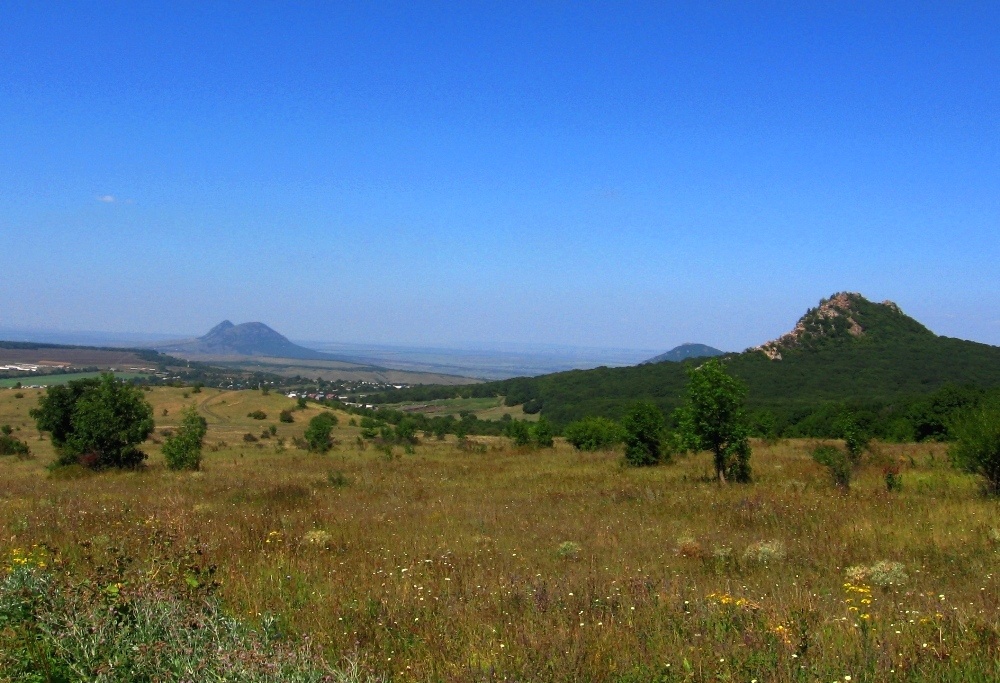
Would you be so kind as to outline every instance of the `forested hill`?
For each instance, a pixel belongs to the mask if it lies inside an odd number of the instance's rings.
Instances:
[[[752,411],[767,412],[780,423],[794,423],[836,404],[849,404],[877,411],[890,411],[948,386],[1000,388],[1000,347],[938,336],[888,302],[874,303],[857,294],[837,294],[806,313],[791,332],[778,339],[738,354],[727,354],[722,358],[731,373],[743,379],[749,386],[748,406]],[[529,411],[539,410],[558,426],[591,414],[619,418],[631,403],[639,399],[652,400],[668,413],[679,404],[686,381],[686,369],[704,361],[695,359],[679,363],[663,363],[621,368],[598,368],[502,381],[461,388],[462,395],[504,395],[510,405],[524,404]],[[419,400],[456,395],[456,388],[423,387],[380,397],[382,401]]]

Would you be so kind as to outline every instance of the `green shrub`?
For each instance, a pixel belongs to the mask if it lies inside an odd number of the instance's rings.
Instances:
[[[26,443],[13,436],[13,430],[10,426],[5,424],[0,429],[0,456],[13,455],[23,458],[30,456],[30,449]]]
[[[361,433],[361,437],[365,439],[375,439],[379,434],[380,429],[383,425],[383,422],[371,417],[365,416],[360,420]]]
[[[263,420],[267,418],[267,413],[259,409],[248,413],[247,417],[257,420]]]
[[[393,436],[397,442],[411,445],[417,443],[417,438],[416,434],[418,425],[415,419],[411,417],[405,417],[396,425]]]
[[[525,421],[517,420],[512,420],[504,425],[504,433],[511,441],[514,446],[521,447],[528,446],[531,442],[531,430],[529,426]]]
[[[664,417],[660,409],[650,402],[637,402],[622,420],[622,429],[624,434],[625,450],[624,458],[626,463],[631,466],[649,466],[659,464],[663,458],[662,437],[665,425]]]
[[[832,445],[821,445],[814,449],[812,456],[816,462],[828,468],[835,485],[844,489],[849,489],[854,470],[854,464],[848,452]]]
[[[283,423],[294,423],[294,418],[291,410],[285,409],[287,410],[282,410],[279,414],[279,421]]]
[[[333,413],[325,412],[313,417],[310,421],[305,432],[304,437],[308,445],[308,450],[315,452],[324,453],[330,450],[333,445],[331,435],[332,429],[338,422],[337,418]]]
[[[200,416],[195,406],[189,406],[182,412],[182,421],[176,433],[167,438],[162,448],[163,455],[168,468],[172,470],[199,470],[201,461],[203,440],[207,432],[207,422],[204,417]]]
[[[965,411],[956,422],[952,430],[956,437],[956,441],[950,449],[950,456],[954,464],[965,471],[978,475],[982,478],[987,493],[1000,496],[1000,405],[994,403]]]
[[[554,444],[554,438],[552,426],[545,417],[541,417],[530,429],[531,441],[537,448],[551,448]]]
[[[569,443],[579,450],[588,451],[608,450],[624,440],[624,435],[620,426],[612,420],[602,417],[588,417],[569,424],[562,432]]]

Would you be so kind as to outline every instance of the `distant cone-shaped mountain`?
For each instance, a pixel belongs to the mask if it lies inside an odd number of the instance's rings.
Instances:
[[[225,320],[211,329],[208,333],[195,339],[176,342],[157,347],[161,351],[184,354],[220,356],[248,356],[285,358],[305,360],[340,360],[337,356],[316,351],[295,344],[282,335],[261,322],[251,322],[235,325],[230,320]]]
[[[713,357],[723,355],[725,352],[707,345],[695,343],[684,343],[664,353],[642,362],[641,364],[651,364],[663,362],[680,362],[692,358]]]

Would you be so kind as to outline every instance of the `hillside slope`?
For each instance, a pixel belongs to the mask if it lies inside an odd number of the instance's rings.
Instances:
[[[792,331],[775,340],[737,354],[721,356],[729,371],[749,384],[748,408],[783,414],[789,420],[829,403],[881,404],[927,395],[946,386],[1000,387],[1000,347],[938,336],[904,313],[892,302],[874,303],[855,293],[842,293],[825,300],[802,316]],[[687,380],[686,369],[702,361],[689,360],[678,363],[657,363],[624,368],[601,368],[489,383],[472,388],[476,395],[503,395],[517,403],[530,403],[558,425],[589,415],[620,417],[631,403],[640,399],[653,401],[667,412],[678,406]],[[425,398],[433,390],[425,388]]]

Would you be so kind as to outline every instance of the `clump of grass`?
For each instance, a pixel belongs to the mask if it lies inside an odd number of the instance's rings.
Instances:
[[[733,557],[733,550],[731,546],[723,545],[717,545],[712,547],[711,556],[714,561],[719,564],[727,564],[731,562]]]
[[[767,541],[758,541],[748,546],[745,550],[743,556],[744,560],[749,562],[767,565],[782,560],[786,554],[784,544],[779,540],[771,540]]]
[[[273,486],[263,491],[260,497],[263,502],[295,508],[308,501],[311,495],[311,490],[307,487],[299,484],[288,483]]]
[[[332,535],[327,531],[319,529],[314,529],[306,533],[303,538],[303,542],[310,546],[327,548],[332,539]]]
[[[349,486],[351,482],[349,478],[342,472],[338,470],[339,471],[329,471],[327,474],[327,484],[334,488],[343,488]]]
[[[299,683],[359,680],[357,670],[335,671],[314,648],[276,636],[266,620],[258,629],[225,613],[214,598],[206,600],[187,591],[144,581],[118,582],[100,586],[51,573],[37,564],[27,562],[14,567],[0,583],[0,666],[6,680],[37,681],[191,680],[192,672],[197,672],[197,680],[239,680],[253,683],[278,680]]]
[[[566,560],[578,560],[582,549],[579,543],[572,541],[563,541],[558,547],[556,551],[556,555],[559,559]]]
[[[882,560],[870,566],[859,565],[848,568],[845,573],[848,579],[854,583],[869,583],[883,588],[895,585],[901,585],[907,582],[909,578],[902,563],[888,560]]]
[[[705,551],[702,545],[692,536],[686,535],[678,538],[677,542],[676,551],[679,556],[690,558],[701,558],[705,557]]]

